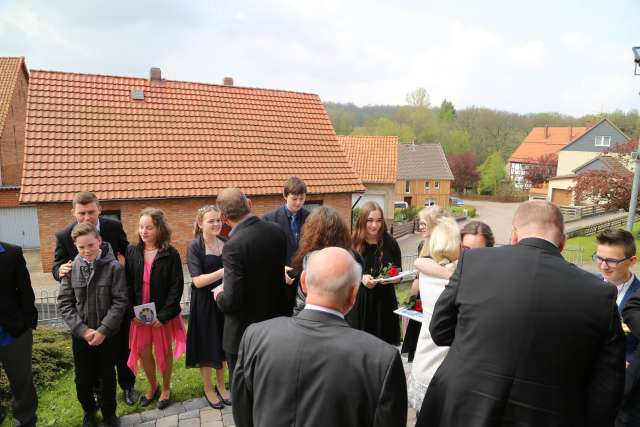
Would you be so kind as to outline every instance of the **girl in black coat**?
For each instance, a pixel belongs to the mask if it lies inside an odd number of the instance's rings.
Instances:
[[[158,408],[162,409],[170,405],[170,384],[173,358],[178,358],[185,351],[186,337],[184,325],[180,314],[181,310],[180,303],[184,285],[180,255],[174,247],[170,245],[171,233],[162,210],[151,208],[147,208],[141,212],[139,223],[139,243],[128,247],[125,262],[125,271],[133,306],[154,302],[157,316],[150,324],[144,323],[139,319],[134,317],[131,324],[129,341],[131,350],[128,366],[136,374],[138,353],[150,386],[141,398],[141,406],[148,406],[153,400],[158,399]],[[156,366],[161,373],[163,381],[161,393],[156,378]],[[175,341],[175,348],[172,355],[172,346]]]

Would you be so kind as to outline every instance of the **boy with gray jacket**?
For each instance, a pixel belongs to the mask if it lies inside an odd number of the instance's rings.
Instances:
[[[93,395],[94,386],[100,384],[102,391],[101,410],[105,426],[119,426],[116,410],[115,343],[111,338],[120,330],[120,325],[129,304],[128,294],[124,270],[115,257],[109,243],[103,243],[97,228],[92,223],[84,222],[76,225],[73,229],[71,235],[78,252],[70,272],[62,278],[58,298],[58,309],[72,332],[72,348],[74,357],[76,390],[78,399],[84,410],[83,426],[97,426],[95,402]]]

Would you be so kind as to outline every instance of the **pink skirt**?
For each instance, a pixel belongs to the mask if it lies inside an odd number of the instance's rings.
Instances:
[[[138,359],[138,355],[139,351],[153,343],[156,365],[160,372],[165,372],[166,367],[166,354],[171,348],[173,341],[175,341],[175,346],[173,350],[173,355],[174,359],[179,358],[186,350],[186,336],[184,324],[180,315],[178,315],[170,320],[165,324],[158,328],[153,327],[150,325],[136,325],[132,320],[130,326],[129,343],[130,353],[127,364],[133,373],[137,375]]]

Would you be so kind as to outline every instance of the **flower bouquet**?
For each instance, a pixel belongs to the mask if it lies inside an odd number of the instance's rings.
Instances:
[[[421,299],[420,299],[415,295],[410,295],[405,301],[402,305],[406,308],[412,310],[420,312],[422,312],[422,306]]]

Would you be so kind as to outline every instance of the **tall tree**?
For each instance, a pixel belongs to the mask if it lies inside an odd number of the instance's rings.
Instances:
[[[540,156],[532,161],[525,170],[524,179],[529,182],[533,186],[537,186],[542,184],[556,175],[558,160],[558,155],[554,153],[551,153]]]
[[[457,192],[462,193],[468,188],[474,187],[478,182],[480,178],[480,174],[477,169],[478,169],[477,159],[473,153],[468,152],[463,154],[455,154],[447,156],[448,163],[454,176],[453,186]]]
[[[429,107],[430,101],[429,96],[425,88],[420,87],[416,89],[410,93],[406,95],[406,101],[409,106],[422,107]]]
[[[456,116],[456,111],[454,106],[452,102],[445,99],[441,103],[438,115],[440,119],[447,121],[453,120]]]
[[[499,184],[504,178],[506,174],[505,165],[500,152],[495,152],[486,158],[482,165],[478,168],[481,176],[478,189],[481,194],[495,194]]]

